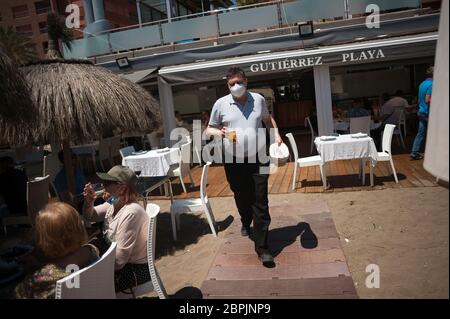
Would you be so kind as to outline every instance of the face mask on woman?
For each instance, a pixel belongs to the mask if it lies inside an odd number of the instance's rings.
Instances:
[[[109,203],[109,204],[114,206],[115,205],[119,202],[119,198],[113,195],[107,199],[107,203]]]
[[[237,98],[242,97],[246,91],[246,87],[244,84],[236,83],[235,85],[229,88],[232,95],[233,96]]]

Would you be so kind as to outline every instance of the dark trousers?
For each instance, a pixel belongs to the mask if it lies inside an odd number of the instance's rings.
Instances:
[[[268,199],[268,174],[260,174],[259,170],[262,165],[258,163],[226,163],[224,167],[227,179],[234,194],[235,202],[241,217],[241,221],[244,226],[250,226],[253,220],[253,238],[255,245],[255,251],[260,252],[268,249],[268,230],[271,219],[269,214]]]

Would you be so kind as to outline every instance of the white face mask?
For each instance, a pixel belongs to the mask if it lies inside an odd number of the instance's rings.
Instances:
[[[246,86],[243,84],[236,83],[234,86],[230,87],[230,91],[232,95],[233,96],[238,98],[243,96],[246,91]]]

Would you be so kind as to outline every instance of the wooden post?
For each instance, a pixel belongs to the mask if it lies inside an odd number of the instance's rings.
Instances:
[[[64,140],[63,143],[63,148],[64,166],[66,175],[68,190],[71,195],[75,195],[75,181],[74,172],[70,147],[70,144],[68,140]]]

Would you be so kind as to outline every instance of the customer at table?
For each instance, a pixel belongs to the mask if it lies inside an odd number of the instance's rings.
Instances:
[[[80,269],[87,267],[99,259],[99,251],[95,246],[88,243],[88,236],[84,225],[77,211],[71,206],[65,203],[57,202],[46,205],[39,213],[36,219],[35,227],[37,244],[44,256],[46,260],[41,261],[41,266],[26,277],[15,289],[15,297],[21,299],[55,299],[56,282],[61,279],[71,274],[71,269],[68,268],[69,265],[76,265]]]
[[[75,181],[75,194],[70,194],[67,182],[66,169],[64,165],[64,157],[62,149],[58,154],[58,158],[63,166],[56,176],[54,182],[55,187],[61,200],[68,203],[73,203],[76,208],[80,210],[81,208],[83,197],[82,197],[84,186],[86,183],[84,175],[79,165],[78,157],[75,154],[71,153],[72,161],[72,167],[74,175]]]
[[[353,101],[353,103],[352,107],[347,113],[347,115],[349,118],[360,117],[370,116],[370,114],[368,110],[364,107],[362,99],[358,98]]]
[[[0,157],[0,217],[13,214],[14,215],[27,215],[27,186],[28,178],[24,171],[21,170],[14,167],[15,161],[10,157]]]
[[[385,101],[381,107],[380,116],[376,119],[381,122],[384,128],[384,124],[389,124],[398,125],[399,120],[400,112],[405,112],[405,110],[409,105],[406,99],[402,97],[403,93],[401,90],[397,90],[396,94],[394,96],[390,97],[387,93],[383,94]]]
[[[131,169],[124,166],[116,165],[106,173],[97,173],[98,177],[102,180],[106,191],[109,197],[105,203],[101,205],[93,206],[96,196],[91,184],[87,184],[84,189],[84,193],[85,203],[83,211],[84,216],[88,221],[104,222],[103,231],[104,235],[104,239],[108,245],[114,241],[117,243],[115,266],[115,287],[116,291],[123,291],[137,286],[151,280],[147,262],[147,254],[148,218],[144,209],[137,201],[139,195],[136,190],[137,177]]]

